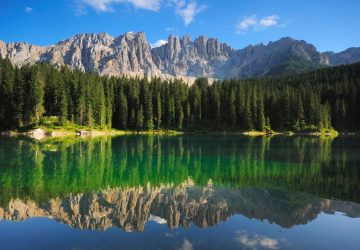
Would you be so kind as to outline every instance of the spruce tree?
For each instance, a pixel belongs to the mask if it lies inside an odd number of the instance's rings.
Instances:
[[[161,125],[162,119],[162,108],[160,92],[158,91],[155,96],[155,118],[154,118],[157,130],[159,130]]]
[[[256,130],[261,131],[263,131],[265,127],[266,122],[265,120],[264,107],[263,98],[261,97],[259,97],[257,101],[258,101],[257,106],[257,115]]]
[[[144,118],[143,109],[142,105],[140,105],[137,113],[136,120],[136,129],[138,130],[142,130],[143,128],[144,122]]]
[[[244,125],[244,129],[249,130],[253,129],[252,115],[251,108],[251,99],[250,95],[247,95],[246,99],[245,110],[243,118],[244,119],[243,123]]]
[[[119,128],[122,129],[127,129],[128,127],[127,120],[128,122],[128,104],[126,96],[123,92],[123,90],[124,89],[120,88],[118,100],[118,106],[119,118],[118,116],[119,122]]]
[[[228,117],[229,115],[229,122],[232,129],[234,129],[236,125],[237,121],[236,112],[236,105],[235,92],[233,88],[231,87],[229,95],[229,100],[228,104],[229,106],[228,108],[229,112]]]

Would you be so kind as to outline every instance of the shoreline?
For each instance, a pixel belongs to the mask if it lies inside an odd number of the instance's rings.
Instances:
[[[122,130],[117,130],[113,129],[109,130],[100,130],[88,128],[84,129],[64,130],[66,129],[49,129],[45,127],[40,127],[38,128],[32,129],[24,131],[13,131],[15,130],[7,131],[1,131],[0,136],[8,136],[10,137],[23,136],[37,140],[41,140],[47,138],[54,138],[75,137],[92,138],[102,136],[110,136],[133,135],[177,135],[184,134],[184,132],[171,130],[160,130],[144,131]]]
[[[51,129],[44,127],[40,127],[25,131],[6,131],[0,132],[0,135],[14,137],[19,136],[23,136],[31,138],[37,140],[41,140],[47,138],[79,137],[89,137],[89,138],[101,136],[110,136],[133,135],[168,135],[166,136],[182,135],[186,134],[191,135],[241,135],[253,137],[264,136],[270,137],[279,135],[286,136],[294,136],[301,135],[305,136],[328,137],[336,137],[340,135],[355,135],[359,133],[354,132],[340,133],[336,131],[325,132],[317,131],[305,132],[279,131],[187,131],[165,130],[136,131],[132,130],[117,130],[113,129],[109,130],[100,130],[88,128],[80,129],[69,130],[61,129]]]

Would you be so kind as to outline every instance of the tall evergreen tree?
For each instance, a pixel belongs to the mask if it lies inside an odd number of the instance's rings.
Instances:
[[[161,126],[162,118],[162,108],[160,92],[157,92],[155,96],[155,116],[154,121],[155,119],[156,128],[159,130]]]
[[[118,104],[118,113],[119,111],[118,120],[119,128],[122,129],[127,129],[128,127],[128,123],[127,125],[128,119],[128,104],[126,96],[124,93],[122,88],[121,87],[119,91]]]
[[[257,100],[257,116],[256,129],[259,131],[263,131],[265,127],[266,122],[265,120],[264,107],[263,98],[260,96]]]
[[[142,105],[140,105],[137,113],[136,120],[136,129],[138,130],[142,130],[143,128],[144,122],[144,118],[143,109]]]

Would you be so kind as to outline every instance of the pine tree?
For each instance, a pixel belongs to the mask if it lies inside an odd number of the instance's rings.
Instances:
[[[259,97],[257,101],[257,124],[256,128],[258,131],[262,131],[264,130],[266,121],[265,122],[264,107],[263,98],[261,97]]]
[[[320,130],[323,129],[330,129],[331,127],[331,115],[330,106],[328,102],[323,105],[320,106],[320,120],[319,125],[318,125]]]
[[[168,109],[167,116],[167,126],[169,127],[173,127],[175,123],[175,104],[174,99],[171,95],[169,98],[168,96],[168,104],[167,111]]]
[[[14,120],[13,125],[18,128],[23,126],[24,124],[23,120],[24,100],[24,80],[21,71],[17,67],[15,73],[15,78],[13,96],[13,102],[15,106],[14,113]]]
[[[61,90],[60,103],[59,101],[60,109],[59,120],[60,124],[64,125],[66,123],[68,116],[68,105],[69,101],[67,97],[67,93],[65,87],[65,86],[62,86]],[[63,85],[63,83],[61,84]]]
[[[13,97],[14,93],[14,69],[8,57],[2,61],[1,69],[0,90],[0,128],[11,128],[15,119],[16,115],[16,106],[13,101]]]
[[[137,113],[136,120],[136,129],[138,130],[142,130],[144,122],[144,119],[143,108],[141,104]]]
[[[229,115],[228,113],[229,118],[230,126],[234,129],[236,125],[237,121],[236,112],[236,105],[235,92],[233,88],[230,89],[229,99],[228,106],[229,104],[228,110],[229,108]]]
[[[87,126],[89,127],[93,127],[94,123],[93,112],[92,106],[88,103],[87,108]]]
[[[291,128],[292,121],[291,116],[291,101],[290,92],[289,88],[286,88],[284,94],[282,102],[282,115],[281,119],[282,121],[282,125],[289,129],[290,128]]]
[[[195,124],[200,125],[202,119],[201,100],[201,93],[199,88],[198,85],[193,85],[190,90],[189,97],[190,106],[191,110],[192,117],[191,126],[192,126]]]
[[[119,93],[118,102],[119,122],[119,128],[122,129],[127,129],[128,125],[127,123],[128,119],[128,106],[127,99],[124,93],[122,88],[120,88]]]
[[[181,103],[179,99],[177,99],[176,104],[175,110],[176,122],[176,128],[180,130],[183,128],[183,122],[184,116],[182,107]]]
[[[39,69],[35,68],[34,67],[31,71],[30,87],[29,94],[30,103],[32,111],[31,119],[30,119],[33,124],[38,125],[43,114],[45,110],[43,105],[44,99],[44,84],[45,84],[43,76]]]
[[[142,88],[142,95],[144,110],[144,129],[148,130],[152,130],[154,126],[153,123],[153,114],[152,97],[151,93],[149,90],[149,88],[147,80],[143,83]]]
[[[301,131],[305,126],[305,119],[303,103],[302,99],[300,94],[299,93],[297,100],[297,109],[296,111],[298,127]]]
[[[99,87],[99,91],[100,91],[99,95],[99,99],[98,106],[99,104],[97,111],[97,116],[96,123],[101,126],[100,127],[104,128],[106,125],[106,109],[105,98],[104,87],[102,83]]]
[[[162,110],[161,99],[160,92],[158,91],[155,96],[155,118],[154,118],[156,125],[157,130],[159,130],[161,125],[162,119]]]
[[[258,89],[257,86],[256,86],[252,88],[251,99],[251,108],[252,124],[252,128],[255,128],[256,130],[256,125],[258,121],[258,109],[257,104],[258,106],[257,93]]]
[[[313,125],[317,126],[320,130],[322,126],[321,113],[321,107],[320,103],[319,98],[316,94],[312,94],[311,96],[310,111],[310,124]]]
[[[212,102],[213,106],[212,108],[213,114],[213,118],[215,121],[215,126],[218,128],[222,127],[221,126],[221,105],[219,89],[217,86],[217,84],[214,84],[212,89],[213,91]]]
[[[245,103],[245,96],[244,89],[242,84],[238,84],[237,88],[236,101],[236,111],[238,119],[237,118],[238,125],[240,128],[244,128],[244,121]]]
[[[191,126],[191,111],[190,104],[187,100],[185,106],[184,114],[186,121],[185,120],[186,128],[190,128]]]
[[[250,95],[247,95],[246,100],[245,110],[243,118],[244,120],[243,125],[244,123],[244,127],[246,130],[250,130],[253,129],[252,117],[251,106],[251,99]]]
[[[340,107],[339,112],[340,112],[340,116],[339,118],[341,122],[339,123],[341,124],[340,127],[341,131],[344,131],[345,127],[346,115],[347,113],[346,108],[345,101],[342,99],[340,103]]]
[[[106,117],[106,127],[109,129],[113,128],[112,127],[113,114],[114,100],[114,83],[113,85],[114,80],[112,77],[110,80],[106,78],[105,85],[105,93]]]

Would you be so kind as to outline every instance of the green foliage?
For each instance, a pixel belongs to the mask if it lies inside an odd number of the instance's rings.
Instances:
[[[157,78],[147,79],[120,77],[101,77],[93,73],[86,73],[64,67],[57,69],[47,64],[27,65],[20,68],[14,67],[8,59],[0,59],[0,129],[4,130],[38,126],[44,117],[58,117],[60,125],[70,124],[107,129],[112,128],[134,130],[172,129],[189,131],[198,130],[229,130],[233,131],[250,130],[266,131],[266,127],[275,130],[318,131],[325,129],[335,129],[341,131],[351,131],[360,130],[360,116],[356,115],[360,106],[360,63],[332,68],[323,68],[315,71],[292,76],[243,79],[219,80],[210,84],[206,78],[200,78],[191,86],[179,80],[161,80]]]

